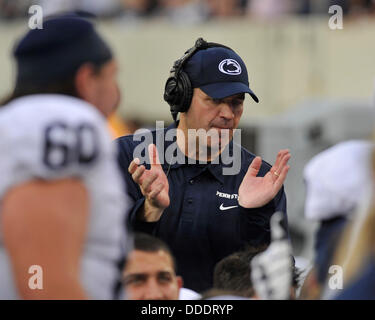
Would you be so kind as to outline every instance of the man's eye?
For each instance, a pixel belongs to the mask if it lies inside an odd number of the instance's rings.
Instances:
[[[232,102],[232,106],[236,108],[237,107],[241,106],[243,104],[243,100],[236,100]]]
[[[212,101],[215,105],[219,105],[221,102],[221,100],[219,99],[212,99]]]
[[[172,279],[170,275],[164,274],[166,275],[160,275],[158,278],[161,283],[167,283],[171,281]]]
[[[126,279],[124,280],[124,284],[125,286],[132,285],[138,285],[142,284],[145,280],[145,279],[140,277],[136,277],[134,278]]]

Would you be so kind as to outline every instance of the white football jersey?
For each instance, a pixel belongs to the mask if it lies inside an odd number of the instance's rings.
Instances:
[[[82,100],[67,96],[44,94],[42,95],[32,95],[16,99],[0,108],[0,215],[1,213],[1,200],[10,188],[34,179],[51,180],[74,177],[81,179],[88,191],[90,202],[90,213],[81,266],[81,282],[88,296],[94,299],[113,299],[115,286],[120,276],[118,264],[124,253],[125,243],[127,239],[125,228],[125,216],[129,205],[116,160],[116,148],[109,134],[106,122],[97,109]],[[19,299],[15,285],[9,258],[3,242],[2,232],[0,227],[0,299]]]

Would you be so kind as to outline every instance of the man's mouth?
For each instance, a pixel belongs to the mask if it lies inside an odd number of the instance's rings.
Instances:
[[[232,130],[232,127],[230,126],[213,126],[213,128],[220,130],[227,129],[228,130]]]

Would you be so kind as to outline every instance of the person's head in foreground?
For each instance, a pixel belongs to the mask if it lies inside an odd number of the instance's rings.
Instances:
[[[96,31],[93,23],[74,14],[67,14],[47,19],[43,24],[43,29],[32,29],[22,38],[16,46],[13,53],[16,63],[16,81],[14,89],[10,97],[5,102],[24,96],[38,94],[61,94],[75,97],[85,101],[96,107],[106,118],[116,110],[120,100],[120,93],[117,82],[117,64],[109,47],[102,37]]]
[[[183,284],[182,278],[176,275],[175,262],[171,252],[165,243],[161,240],[150,235],[141,233],[136,233],[134,239],[134,248],[129,254],[127,258],[123,273],[123,282],[125,289],[125,298],[129,300],[177,300],[179,297],[179,291]]]
[[[213,285],[214,289],[230,292],[234,295],[249,298],[255,298],[255,293],[251,279],[251,267],[250,262],[254,256],[262,250],[260,249],[251,248],[246,251],[236,252],[224,258],[217,263],[214,270],[213,281]],[[206,296],[210,294],[206,292]]]
[[[243,104],[245,97],[245,93],[249,93],[256,103],[258,99],[250,88],[246,66],[240,56],[233,50],[221,44],[209,43],[199,38],[191,49],[181,58],[175,62],[165,88],[164,98],[170,105],[173,118],[176,122],[178,113],[180,113],[178,127],[184,135],[185,149],[193,144],[197,144],[200,149],[204,148],[209,151],[213,149],[220,151],[233,138],[233,130],[237,128],[243,112]],[[187,142],[188,129],[203,129],[202,133]],[[198,139],[203,134],[207,134],[207,139]],[[228,138],[226,138],[224,131],[228,132]]]
[[[257,248],[250,246],[245,249],[245,250],[231,254],[217,263],[214,270],[213,290],[206,291],[203,297],[206,298],[221,295],[227,295],[246,298],[257,299],[266,299],[268,298],[258,294],[254,285],[252,277],[252,261],[255,256],[260,255],[267,250],[267,246],[264,246]],[[295,267],[293,257],[290,255],[292,264],[288,272],[290,272],[292,276],[292,282],[290,286],[290,299],[296,299],[296,290],[299,285],[299,270]],[[268,272],[262,280],[264,285],[271,289],[275,286],[274,282],[278,282],[277,277]],[[275,264],[280,256],[274,255],[273,260],[268,262],[270,264]]]

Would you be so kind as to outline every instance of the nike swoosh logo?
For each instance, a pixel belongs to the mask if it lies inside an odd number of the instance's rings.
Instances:
[[[232,209],[238,207],[238,205],[234,206],[224,207],[224,206],[222,203],[219,209],[223,211],[226,210]]]

